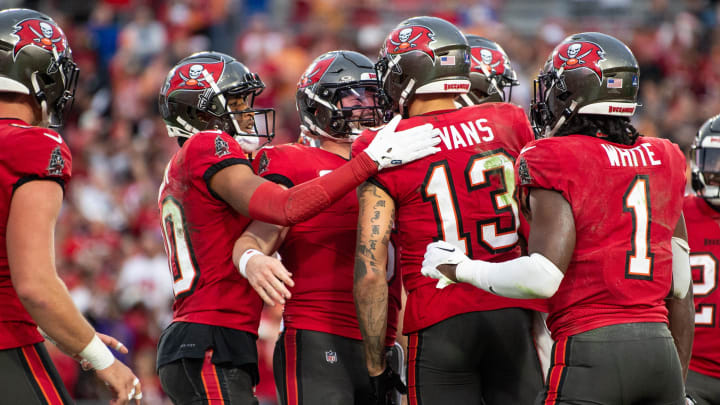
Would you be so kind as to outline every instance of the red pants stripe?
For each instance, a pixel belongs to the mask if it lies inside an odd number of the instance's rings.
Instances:
[[[418,399],[416,382],[417,376],[417,371],[416,366],[418,350],[419,337],[417,332],[409,335],[408,348],[408,401],[409,405],[419,405]]]
[[[559,390],[562,382],[564,373],[566,369],[566,361],[568,354],[567,350],[568,348],[568,338],[564,338],[556,342],[552,357],[552,365],[549,374],[547,395],[545,401],[545,405],[555,405],[559,394]]]
[[[212,349],[206,351],[201,373],[201,377],[208,401],[208,405],[223,405],[225,404],[219,381],[216,367],[211,361],[213,353]]]
[[[297,370],[297,340],[296,336],[297,332],[295,329],[288,329],[285,333],[284,341],[285,359],[285,375],[287,390],[286,395],[287,397],[287,405],[299,405],[300,401],[299,396]]]
[[[53,405],[57,404],[61,405],[64,403],[51,377],[48,373],[34,345],[22,347],[22,352],[26,362],[39,388],[48,404]]]

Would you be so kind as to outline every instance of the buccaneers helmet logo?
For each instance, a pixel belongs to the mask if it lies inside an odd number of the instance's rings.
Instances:
[[[224,62],[206,63],[197,63],[189,62],[187,64],[177,67],[166,85],[167,89],[164,93],[168,96],[172,91],[179,90],[205,90],[212,87],[208,81],[209,77],[204,74],[205,70],[211,77],[217,83],[222,75],[224,68]]]
[[[13,34],[19,38],[13,49],[13,58],[15,60],[19,52],[28,45],[36,46],[50,53],[54,52],[58,55],[62,55],[67,46],[67,40],[62,30],[51,22],[35,19],[27,19],[19,22],[15,25]]]
[[[411,26],[394,30],[386,41],[385,47],[387,54],[400,54],[413,51],[419,51],[424,53],[434,60],[434,52],[428,45],[435,40],[435,34],[428,28],[420,26]]]
[[[304,73],[300,79],[298,84],[298,88],[303,88],[307,87],[316,83],[321,79],[335,59],[336,57],[331,55],[312,64]]]
[[[562,68],[567,71],[572,69],[585,68],[592,70],[601,82],[603,77],[602,69],[598,65],[599,62],[605,60],[604,52],[597,44],[590,42],[571,42],[560,45],[554,53],[553,60],[553,65],[556,70]]]
[[[505,70],[506,61],[502,53],[498,51],[480,47],[475,47],[471,49],[471,58],[472,62],[470,70],[485,73],[484,66],[487,72],[491,74],[502,74]]]

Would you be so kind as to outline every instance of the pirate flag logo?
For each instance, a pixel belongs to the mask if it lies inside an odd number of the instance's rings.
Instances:
[[[36,46],[48,52],[60,55],[64,53],[67,46],[67,41],[65,35],[61,29],[49,21],[44,21],[36,19],[27,19],[19,22],[15,25],[13,34],[18,38],[13,50],[13,58],[16,59],[19,52],[27,46]]]
[[[556,70],[562,68],[566,71],[585,68],[593,71],[601,83],[603,78],[602,70],[598,63],[605,60],[604,52],[600,46],[594,43],[583,41],[584,42],[573,42],[562,44],[557,48],[553,55],[553,65]]]
[[[434,52],[428,45],[435,40],[435,34],[428,28],[421,26],[409,26],[411,27],[398,28],[392,32],[386,41],[385,46],[387,54],[400,54],[415,51],[419,51],[424,53],[434,60]]]

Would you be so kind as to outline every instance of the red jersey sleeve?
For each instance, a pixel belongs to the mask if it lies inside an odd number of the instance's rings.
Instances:
[[[298,161],[294,159],[286,152],[290,152],[284,147],[293,145],[281,145],[277,147],[267,147],[260,150],[252,163],[255,171],[258,175],[269,180],[282,185],[288,188],[292,187],[303,182],[294,175],[296,165],[292,164]]]
[[[556,152],[557,148],[552,147],[556,139],[548,138],[529,143],[521,152],[515,164],[515,174],[516,182],[519,187],[519,200],[522,204],[526,204],[527,192],[529,188],[541,188],[560,192],[568,202],[572,202],[569,189],[568,178],[565,174],[568,169],[566,160],[568,155],[559,156]]]
[[[238,164],[242,164],[246,165],[252,169],[252,165],[243,152],[239,144],[231,137],[227,134],[221,131],[204,131],[194,134],[188,141],[187,150],[185,155],[187,160],[186,165],[190,178],[196,179],[201,178],[204,182],[207,189],[210,194],[217,199],[222,199],[210,189],[209,184],[211,177],[224,168]]]
[[[71,178],[72,162],[70,150],[59,134],[49,129],[34,127],[17,126],[17,133],[5,139],[9,142],[4,146],[13,152],[7,154],[6,163],[11,172],[14,172],[17,179],[13,185],[14,189],[31,180],[44,179],[56,181],[64,188]]]

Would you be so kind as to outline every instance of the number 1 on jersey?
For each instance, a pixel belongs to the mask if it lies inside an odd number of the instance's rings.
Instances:
[[[651,206],[649,190],[649,175],[637,175],[624,194],[623,211],[631,213],[633,225],[632,230],[632,249],[626,253],[626,278],[652,280],[652,275],[654,255],[649,249],[650,243]]]

